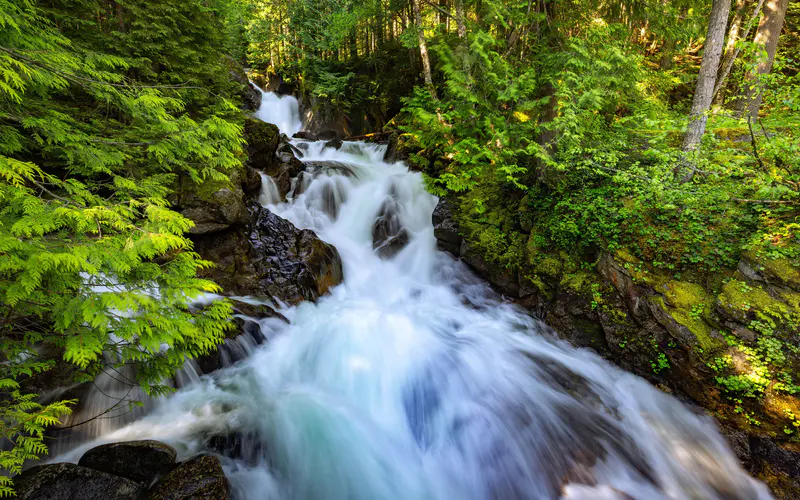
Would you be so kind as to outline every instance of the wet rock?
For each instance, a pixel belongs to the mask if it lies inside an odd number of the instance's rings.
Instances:
[[[458,226],[454,218],[454,209],[453,202],[445,198],[441,198],[435,208],[432,217],[434,229],[434,234],[437,240],[437,246],[440,250],[448,252],[458,257],[460,253],[463,238],[459,235]]]
[[[334,139],[335,140],[330,140],[325,143],[324,146],[326,148],[332,148],[338,150],[342,147],[343,143],[343,141],[342,140]]]
[[[236,432],[231,434],[214,436],[210,438],[207,444],[207,448],[223,456],[237,460],[240,460],[250,466],[255,466],[266,459],[266,449],[264,445],[264,441],[260,436],[253,432]]]
[[[770,488],[775,498],[779,500],[796,500],[800,491],[800,443],[782,442],[763,437],[750,437],[749,444],[752,460],[750,468],[755,477],[765,482]]]
[[[183,216],[193,221],[195,225],[188,232],[197,235],[217,232],[225,230],[234,225],[247,223],[248,216],[242,184],[244,173],[244,168],[229,172],[229,180],[206,180],[198,185],[188,179],[182,179],[177,191],[177,197],[174,204]]]
[[[273,297],[288,303],[296,303],[306,300],[315,300],[327,292],[329,288],[341,282],[342,270],[340,258],[334,247],[323,242],[311,230],[299,230],[291,223],[254,203],[250,205],[251,223],[240,231],[232,231],[194,239],[196,251],[204,258],[218,264],[215,268],[202,271],[203,276],[213,279],[224,288],[226,293],[243,296]]]
[[[21,500],[137,500],[145,489],[142,485],[134,481],[93,469],[69,463],[57,463],[32,467],[14,478],[14,487],[16,491],[16,498]]]
[[[322,129],[316,134],[318,140],[325,141],[333,141],[338,139],[342,134],[333,129]]]
[[[177,454],[173,448],[165,443],[151,440],[112,443],[98,446],[87,451],[79,460],[78,465],[129,479],[135,481],[148,483],[153,479],[170,471],[174,466]]]
[[[302,139],[311,141],[315,141],[318,140],[316,135],[306,131],[301,131],[294,134],[293,137],[298,139]]]
[[[242,97],[245,109],[251,111],[255,111],[259,109],[261,105],[262,101],[262,94],[252,83],[248,82],[247,86],[244,92],[243,91]]]
[[[274,296],[292,304],[305,300],[315,300],[326,293],[333,286],[341,282],[342,276],[341,260],[335,248],[321,240],[311,230],[298,230],[291,223],[260,206],[249,237],[253,248],[253,256],[258,260],[254,262],[255,276],[264,295]]]
[[[184,462],[168,474],[161,478],[147,493],[144,497],[145,500],[179,500],[202,499],[227,500],[231,498],[230,493],[230,486],[222,468],[219,459],[210,455],[201,455]]]
[[[262,179],[260,173],[256,170],[248,165],[246,168],[246,174],[245,178],[242,183],[242,188],[245,194],[251,196],[259,192],[261,188]]]
[[[248,161],[251,166],[259,170],[263,170],[273,163],[275,158],[275,154],[278,148],[281,136],[280,132],[277,126],[262,121],[248,116],[245,120],[244,135],[247,145]]]
[[[333,176],[338,175],[349,177],[356,177],[355,168],[350,164],[343,162],[331,160],[323,160],[319,161],[316,160],[312,161],[306,161],[305,166],[312,175],[317,176],[321,174],[325,174]]]
[[[515,298],[521,297],[518,275],[515,271],[510,270],[498,264],[487,261],[473,246],[463,243],[460,253],[461,260],[468,265],[480,276],[486,277],[489,282],[502,293],[510,297]]]
[[[408,231],[403,227],[399,217],[399,205],[395,199],[391,198],[384,202],[372,229],[373,248],[378,255],[384,258],[389,258],[395,255],[406,246],[409,240]]]

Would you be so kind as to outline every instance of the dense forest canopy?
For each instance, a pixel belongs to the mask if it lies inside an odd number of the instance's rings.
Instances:
[[[157,395],[168,390],[162,382],[187,360],[215,348],[224,338],[232,308],[226,300],[195,308],[189,303],[202,293],[220,291],[214,283],[195,276],[209,264],[195,253],[187,234],[193,223],[173,209],[178,184],[223,181],[245,162],[241,84],[230,77],[237,67],[249,67],[252,79],[267,85],[283,82],[318,115],[330,114],[349,135],[386,131],[424,177],[431,193],[457,200],[459,222],[469,241],[490,261],[522,275],[530,287],[544,287],[543,276],[556,271],[574,277],[593,266],[601,252],[625,252],[640,272],[659,273],[717,290],[730,280],[743,251],[790,264],[785,273],[799,273],[800,247],[800,3],[783,0],[154,0],[0,0],[0,346],[0,424],[6,443],[0,463],[10,473],[20,472],[23,462],[46,454],[45,429],[69,411],[72,400],[42,406],[25,382],[65,361],[78,367],[78,380],[90,380],[103,370],[135,363],[139,384]],[[725,374],[726,360],[719,361],[720,383],[733,400],[775,392],[780,399],[800,393],[792,362],[798,355],[799,302],[758,320],[751,327],[767,339],[745,349],[760,363],[756,374]],[[783,433],[796,436],[800,423],[788,405]],[[589,300],[602,307],[602,290],[587,282]],[[9,478],[0,476],[0,494],[11,494]],[[793,338],[772,333],[795,330]]]

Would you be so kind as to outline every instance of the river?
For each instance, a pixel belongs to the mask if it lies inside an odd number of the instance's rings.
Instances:
[[[267,343],[254,348],[247,359],[190,383],[134,422],[109,432],[58,458],[75,461],[88,448],[102,442],[150,438],[166,441],[178,450],[179,458],[210,449],[214,436],[236,436],[236,452],[222,460],[237,499],[415,500],[490,499],[770,499],[767,487],[747,476],[709,416],[703,416],[639,378],[617,368],[588,350],[573,348],[519,308],[504,302],[457,260],[437,250],[430,216],[438,200],[425,191],[421,176],[400,163],[388,164],[382,160],[386,146],[346,142],[339,151],[321,143],[296,140],[294,144],[305,151],[303,162],[337,162],[340,168],[318,168],[295,181],[295,196],[281,204],[267,181],[260,202],[299,227],[312,229],[341,253],[345,281],[316,303],[280,308],[290,322],[266,321],[261,324]],[[408,234],[408,244],[390,258],[373,250],[372,228],[378,215],[388,207]],[[257,116],[280,126],[289,135],[301,129],[296,99],[267,94]]]

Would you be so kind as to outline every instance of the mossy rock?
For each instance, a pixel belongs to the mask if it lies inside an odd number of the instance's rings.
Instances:
[[[275,156],[279,143],[281,135],[277,126],[257,119],[252,117],[247,117],[245,121],[244,133],[247,144],[247,150],[249,158],[249,164],[253,167],[260,170],[264,170],[275,161]]]
[[[747,326],[752,320],[764,320],[776,323],[778,327],[788,331],[796,331],[800,321],[800,311],[792,305],[799,299],[791,292],[786,296],[787,302],[775,298],[760,286],[752,286],[742,281],[732,280],[723,285],[722,289],[717,301],[717,309],[721,314]]]
[[[691,350],[700,358],[705,358],[725,347],[724,338],[702,318],[692,314],[691,309],[670,306],[662,296],[654,296],[649,299],[650,309],[656,319],[670,334],[674,338],[679,341],[682,346]]]
[[[229,484],[218,458],[210,455],[200,455],[185,462],[159,480],[145,495],[145,500],[184,500],[205,498],[219,500],[227,500],[231,498]]]
[[[739,267],[741,272],[750,279],[757,281],[764,281],[770,284],[781,285],[800,292],[800,266],[797,262],[787,258],[782,258],[772,259],[761,255],[753,251],[743,252]]]

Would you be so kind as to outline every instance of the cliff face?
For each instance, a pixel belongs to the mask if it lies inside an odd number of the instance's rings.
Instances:
[[[800,370],[800,270],[785,259],[771,260],[753,253],[744,253],[737,269],[695,281],[683,280],[653,270],[627,252],[600,253],[591,267],[577,265],[567,254],[548,251],[536,244],[536,235],[529,235],[522,264],[512,271],[486,258],[469,239],[465,239],[456,219],[457,201],[442,199],[432,215],[439,247],[462,260],[506,297],[529,310],[576,346],[590,348],[623,368],[644,377],[658,387],[704,409],[717,419],[740,459],[755,476],[769,484],[777,498],[796,498],[800,488],[800,447],[795,439],[800,433],[800,402],[796,378]]]

